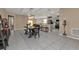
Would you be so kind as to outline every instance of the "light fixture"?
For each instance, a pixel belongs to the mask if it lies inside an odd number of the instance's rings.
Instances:
[[[43,19],[43,23],[46,24],[47,24],[47,19]]]
[[[31,27],[33,25],[33,21],[32,20],[28,20],[28,25],[29,23]]]
[[[34,19],[34,16],[28,16],[28,19]]]

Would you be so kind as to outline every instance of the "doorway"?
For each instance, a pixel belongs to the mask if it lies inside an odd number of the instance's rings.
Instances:
[[[8,15],[8,20],[10,31],[13,32],[14,28],[14,16]]]

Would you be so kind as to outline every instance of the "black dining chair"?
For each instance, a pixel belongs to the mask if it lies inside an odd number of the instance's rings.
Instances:
[[[40,37],[40,30],[37,26],[35,29],[34,27],[34,38],[38,37],[36,36]]]

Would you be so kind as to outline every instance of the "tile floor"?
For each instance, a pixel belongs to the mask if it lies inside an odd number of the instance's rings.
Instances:
[[[7,50],[78,50],[79,48],[79,40],[69,38],[62,36],[60,36],[58,32],[54,30],[52,31],[54,32],[47,33],[43,32],[39,33],[41,34],[40,38],[36,38],[36,40],[33,36],[33,38],[28,38],[28,35],[24,35],[24,31],[23,30],[19,30],[17,31],[16,31],[13,33],[12,34],[10,37],[9,42],[9,47],[7,47]]]

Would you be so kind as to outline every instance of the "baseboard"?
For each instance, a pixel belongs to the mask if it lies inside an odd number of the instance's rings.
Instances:
[[[79,40],[79,38],[72,36],[66,36],[70,38]]]
[[[24,28],[17,28],[19,29],[14,29],[14,31],[19,30],[24,30]]]
[[[79,38],[75,37],[71,35],[72,36],[67,35],[66,37],[68,37],[74,39],[79,40]],[[61,36],[63,36],[63,34],[58,34]]]

